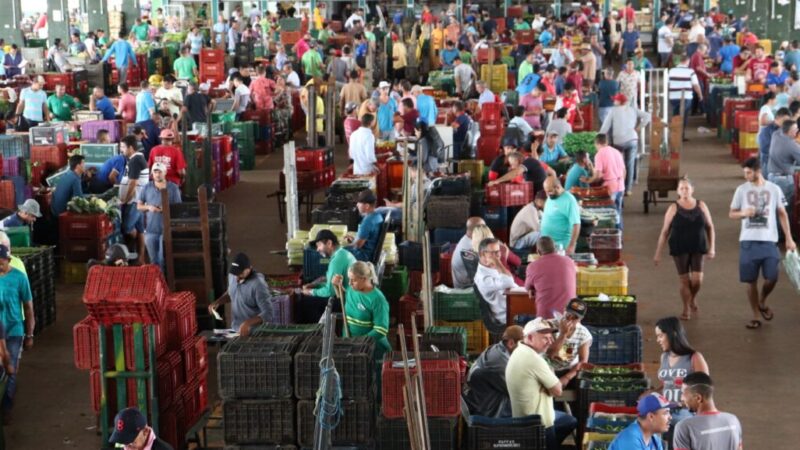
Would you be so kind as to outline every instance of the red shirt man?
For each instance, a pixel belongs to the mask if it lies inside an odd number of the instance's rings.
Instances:
[[[259,66],[258,77],[254,78],[250,85],[251,99],[257,109],[262,110],[269,110],[273,109],[273,94],[276,84],[273,80],[266,77],[263,70],[263,66]]]
[[[766,56],[765,56],[763,47],[757,46],[755,52],[755,58],[751,59],[748,64],[748,71],[751,79],[755,81],[764,81],[771,68],[772,59]]]
[[[172,130],[165,129],[161,131],[160,137],[162,141],[162,145],[155,146],[151,150],[149,156],[148,166],[152,167],[154,163],[158,162],[164,164],[167,169],[166,176],[167,180],[173,182],[179,186],[182,185],[186,167],[186,163],[181,149],[177,146],[173,145],[174,134]]]
[[[567,303],[576,296],[576,271],[575,264],[570,257],[558,255],[555,251],[555,245],[551,238],[544,236],[537,243],[537,251],[540,256],[537,260],[529,264],[526,270],[525,287],[531,297],[535,299],[536,311],[537,316],[547,319],[553,318],[555,312],[563,314]]]

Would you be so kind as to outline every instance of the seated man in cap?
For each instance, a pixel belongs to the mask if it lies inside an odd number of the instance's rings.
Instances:
[[[511,355],[506,368],[506,380],[511,401],[513,417],[523,417],[535,414],[539,415],[543,424],[546,428],[546,450],[558,450],[562,441],[578,426],[575,418],[553,408],[553,398],[561,395],[563,387],[568,380],[558,378],[542,356],[553,343],[553,334],[557,329],[548,320],[537,318],[526,324],[523,330],[524,339]]]
[[[489,347],[478,357],[469,370],[467,381],[467,387],[464,395],[464,399],[468,406],[470,415],[479,415],[489,417],[507,417],[511,415],[510,401],[505,378],[505,370],[510,356],[523,338],[523,328],[517,325],[512,325],[506,329],[502,336],[501,341]]]
[[[364,190],[359,194],[357,202],[357,207],[362,219],[355,237],[348,249],[353,253],[357,260],[364,261],[370,261],[378,244],[381,228],[385,218],[376,210],[377,199],[374,193],[370,190]]]
[[[37,218],[41,217],[40,206],[36,200],[32,199],[27,199],[23,204],[18,206],[17,212],[6,218],[0,223],[0,228],[6,229],[7,228],[26,226],[32,225],[35,222]]]
[[[130,252],[125,244],[118,243],[112,245],[106,250],[105,259],[101,260],[90,259],[86,264],[90,268],[95,265],[116,266],[127,266],[131,265],[131,262],[136,262],[138,259],[138,253]]]
[[[143,414],[136,408],[127,408],[120,411],[116,416],[114,420],[114,431],[109,439],[109,443],[123,446],[127,450],[173,450],[173,447],[161,439],[157,437],[153,429],[147,423],[147,421]]]
[[[232,317],[231,328],[238,331],[241,336],[249,336],[252,327],[265,323],[270,323],[273,319],[273,309],[270,292],[263,274],[255,272],[247,255],[243,253],[238,253],[231,264],[229,272],[227,293],[209,305],[208,310],[213,316],[218,307],[227,303],[231,304]]]
[[[332,283],[334,275],[342,275],[344,282],[344,288],[348,286],[347,272],[349,267],[356,262],[355,256],[344,248],[340,246],[337,236],[330,230],[324,229],[318,232],[315,239],[309,243],[309,247],[316,248],[317,252],[321,254],[323,258],[330,258],[325,276],[311,282],[302,287],[302,293],[308,296],[323,297],[327,298],[335,294]]]
[[[164,220],[162,214],[162,189],[167,191],[169,204],[176,204],[182,202],[180,190],[176,184],[166,179],[167,169],[164,163],[156,162],[152,167],[151,173],[153,180],[144,185],[137,195],[137,208],[144,216],[144,240],[150,263],[159,265],[164,271],[165,267],[163,243],[163,224]]]
[[[652,393],[641,398],[637,404],[638,418],[617,435],[608,448],[612,450],[663,450],[663,444],[659,434],[665,433],[669,430],[671,418],[670,411],[670,403],[661,394]]]
[[[587,311],[587,304],[578,298],[574,298],[567,304],[565,313],[558,321],[558,333],[553,343],[547,350],[547,356],[551,366],[557,374],[566,372],[565,378],[571,381],[577,374],[577,364],[588,362],[590,349],[593,339],[589,330],[580,323]]]

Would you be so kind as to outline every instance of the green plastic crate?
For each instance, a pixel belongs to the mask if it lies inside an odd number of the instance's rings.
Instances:
[[[12,248],[15,254],[18,247],[31,247],[31,234],[29,226],[21,226],[19,227],[10,227],[3,230],[8,237]]]
[[[437,320],[460,321],[469,321],[481,319],[480,306],[473,289],[449,289],[450,292],[446,292],[435,290],[433,298],[433,306],[434,318]]]
[[[461,346],[458,354],[467,357],[467,341],[468,337],[466,328],[458,326],[431,326],[426,329],[423,339],[426,343],[436,344],[436,337],[426,337],[432,335],[459,335],[461,338]],[[439,351],[445,351],[440,346]],[[427,348],[422,351],[429,351]]]
[[[255,141],[258,127],[255,121],[243,121],[241,122],[227,122],[223,123],[223,132],[226,134],[230,134],[238,131],[237,139],[248,141]]]
[[[406,294],[409,285],[408,278],[408,272],[406,266],[395,266],[395,267],[392,273],[384,277],[380,286],[381,291],[388,300],[396,301]]]
[[[216,123],[235,122],[235,113],[231,111],[227,112],[212,112],[212,122]]]
[[[240,170],[244,170],[248,171],[250,170],[254,170],[255,166],[255,155],[240,154],[239,156],[240,166]]]
[[[97,163],[102,164],[115,155],[119,154],[118,144],[81,144],[78,151],[79,154],[83,155],[86,163]]]
[[[255,154],[255,143],[252,141],[243,141],[239,140],[241,141],[237,141],[238,148],[240,157],[244,156],[253,157]]]
[[[28,38],[26,47],[33,48],[47,48],[47,39],[29,39]]]

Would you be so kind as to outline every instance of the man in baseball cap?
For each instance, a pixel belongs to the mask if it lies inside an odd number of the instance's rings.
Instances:
[[[228,288],[227,293],[208,306],[210,313],[215,316],[217,308],[227,303],[231,304],[232,319],[231,328],[238,331],[242,336],[248,336],[252,328],[263,323],[271,323],[273,319],[272,299],[264,275],[255,271],[249,258],[245,253],[237,253],[231,263],[228,278]]]
[[[32,199],[27,199],[23,204],[18,206],[17,212],[6,218],[2,222],[2,227],[3,229],[7,228],[25,226],[32,224],[36,221],[37,218],[41,217],[40,206],[36,200]]]
[[[637,406],[638,418],[615,437],[608,450],[663,450],[663,445],[659,434],[666,433],[669,429],[671,417],[670,412],[670,404],[665,397],[657,393],[651,393],[641,398]]]
[[[527,323],[523,329],[524,339],[511,355],[505,373],[512,409],[512,417],[522,417],[538,413],[546,430],[547,449],[558,449],[561,443],[577,427],[577,419],[553,408],[553,398],[562,394],[562,390],[568,380],[558,378],[550,366],[542,355],[553,344],[553,335],[557,328],[552,321],[539,317]]]
[[[167,180],[179,186],[182,185],[185,177],[187,164],[179,146],[175,144],[175,134],[173,130],[167,128],[162,130],[160,134],[161,144],[152,148],[149,155],[148,165],[152,167],[156,163],[162,163],[166,169],[165,175]]]
[[[144,216],[145,221],[144,240],[150,263],[159,265],[163,270],[165,266],[163,246],[162,189],[167,191],[169,205],[177,204],[182,202],[180,190],[176,184],[166,179],[167,167],[163,162],[156,162],[152,165],[151,172],[153,179],[142,188],[137,197],[137,208]]]
[[[587,311],[587,303],[577,297],[568,301],[564,314],[558,319],[558,332],[553,344],[549,347],[547,354],[551,365],[557,374],[563,374],[562,378],[572,380],[577,375],[579,362],[588,362],[590,349],[593,342],[591,332],[580,323]]]
[[[384,219],[383,215],[376,211],[377,199],[373,191],[367,189],[359,193],[357,204],[358,211],[363,218],[360,224],[355,238],[352,243],[348,248],[354,255],[358,261],[370,261],[374,253],[379,241],[381,229]]]
[[[326,275],[303,286],[302,291],[304,295],[310,296],[327,298],[335,294],[331,283],[335,275],[341,275],[343,278],[343,285],[346,289],[348,285],[348,269],[356,260],[355,256],[344,248],[339,245],[339,241],[337,237],[331,230],[323,229],[318,232],[314,240],[309,243],[309,247],[315,249],[322,257],[326,259],[330,258],[327,269]]]
[[[109,443],[114,444],[123,445],[126,450],[171,450],[174,448],[161,439],[157,437],[152,428],[148,426],[147,421],[143,414],[137,408],[127,408],[120,411],[116,416],[114,420],[114,431],[109,439]]]
[[[505,372],[510,356],[523,339],[523,328],[518,325],[513,325],[506,328],[499,342],[489,347],[483,351],[470,368],[467,379],[468,387],[465,392],[464,399],[468,406],[471,414],[489,417],[506,417],[511,414],[510,403],[505,378]]]

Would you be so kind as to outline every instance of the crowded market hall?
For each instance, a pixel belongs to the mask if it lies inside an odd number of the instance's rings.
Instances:
[[[0,25],[0,450],[75,448],[143,450],[722,450],[794,448],[795,425],[773,419],[774,406],[800,404],[800,391],[791,387],[800,360],[774,350],[800,339],[800,253],[800,0],[483,0],[378,2],[365,0],[5,0]]]

